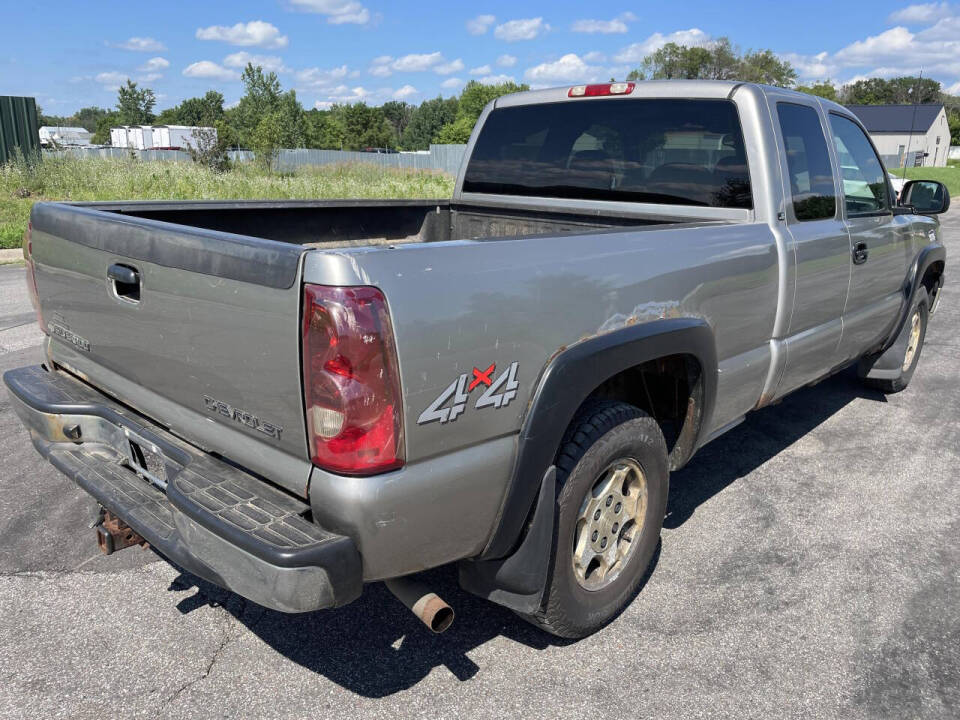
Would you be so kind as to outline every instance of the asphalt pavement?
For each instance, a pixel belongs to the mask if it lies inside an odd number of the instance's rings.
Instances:
[[[459,589],[453,567],[432,571],[428,578],[457,611],[455,626],[442,636],[431,636],[381,585],[369,586],[360,600],[338,610],[291,617],[264,609],[179,571],[148,550],[128,549],[107,558],[97,554],[90,500],[37,455],[0,390],[0,716],[7,718],[68,717],[488,718],[523,717],[655,718],[950,718],[960,716],[960,490],[955,473],[960,463],[960,294],[950,272],[939,312],[931,320],[918,370],[908,391],[887,397],[864,387],[847,371],[748,417],[745,423],[702,450],[687,469],[674,474],[665,529],[655,571],[627,611],[605,630],[579,642],[559,641]],[[26,295],[22,267],[1,267],[0,277],[0,371],[40,361],[40,334]],[[960,258],[960,209],[943,219],[948,253]]]

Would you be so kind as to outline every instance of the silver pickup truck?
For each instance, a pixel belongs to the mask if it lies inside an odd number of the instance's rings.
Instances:
[[[445,603],[405,576],[458,561],[461,585],[560,636],[581,637],[607,624],[634,596],[657,548],[666,505],[669,473],[752,411],[856,362],[866,382],[893,393],[909,384],[944,279],[945,253],[936,214],[948,209],[949,195],[939,182],[909,181],[896,201],[881,161],[858,119],[841,105],[791,91],[742,83],[669,81],[576,86],[514,94],[490,103],[473,132],[452,198],[424,201],[38,203],[25,242],[27,277],[47,340],[42,364],[6,372],[4,382],[38,452],[95,498],[100,507],[99,540],[105,552],[142,540],[181,567],[270,608],[296,613],[343,605],[359,597],[365,583],[383,580],[435,630],[453,617]]]

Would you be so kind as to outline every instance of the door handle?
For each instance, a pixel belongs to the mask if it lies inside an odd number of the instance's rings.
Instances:
[[[853,249],[853,263],[858,265],[866,262],[868,258],[868,245],[864,242],[857,242]]]

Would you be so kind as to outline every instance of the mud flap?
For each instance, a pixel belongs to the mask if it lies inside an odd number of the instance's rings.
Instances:
[[[527,533],[517,549],[505,558],[494,560],[462,561],[459,566],[459,580],[461,587],[474,594],[523,614],[531,614],[539,609],[545,591],[551,555],[556,502],[556,467],[551,465],[543,477],[538,498]]]

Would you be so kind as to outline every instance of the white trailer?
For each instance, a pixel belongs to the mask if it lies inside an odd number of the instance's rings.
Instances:
[[[122,127],[111,128],[110,133],[111,146],[121,148],[125,148],[129,147],[128,126],[120,126]]]
[[[152,126],[144,125],[142,126],[130,126],[127,131],[128,139],[128,147],[141,150],[149,149],[154,147]]]
[[[153,127],[153,147],[183,149],[187,147],[196,147],[196,141],[194,132],[200,130],[208,130],[213,132],[216,138],[216,130],[212,128],[189,126],[167,125]]]

